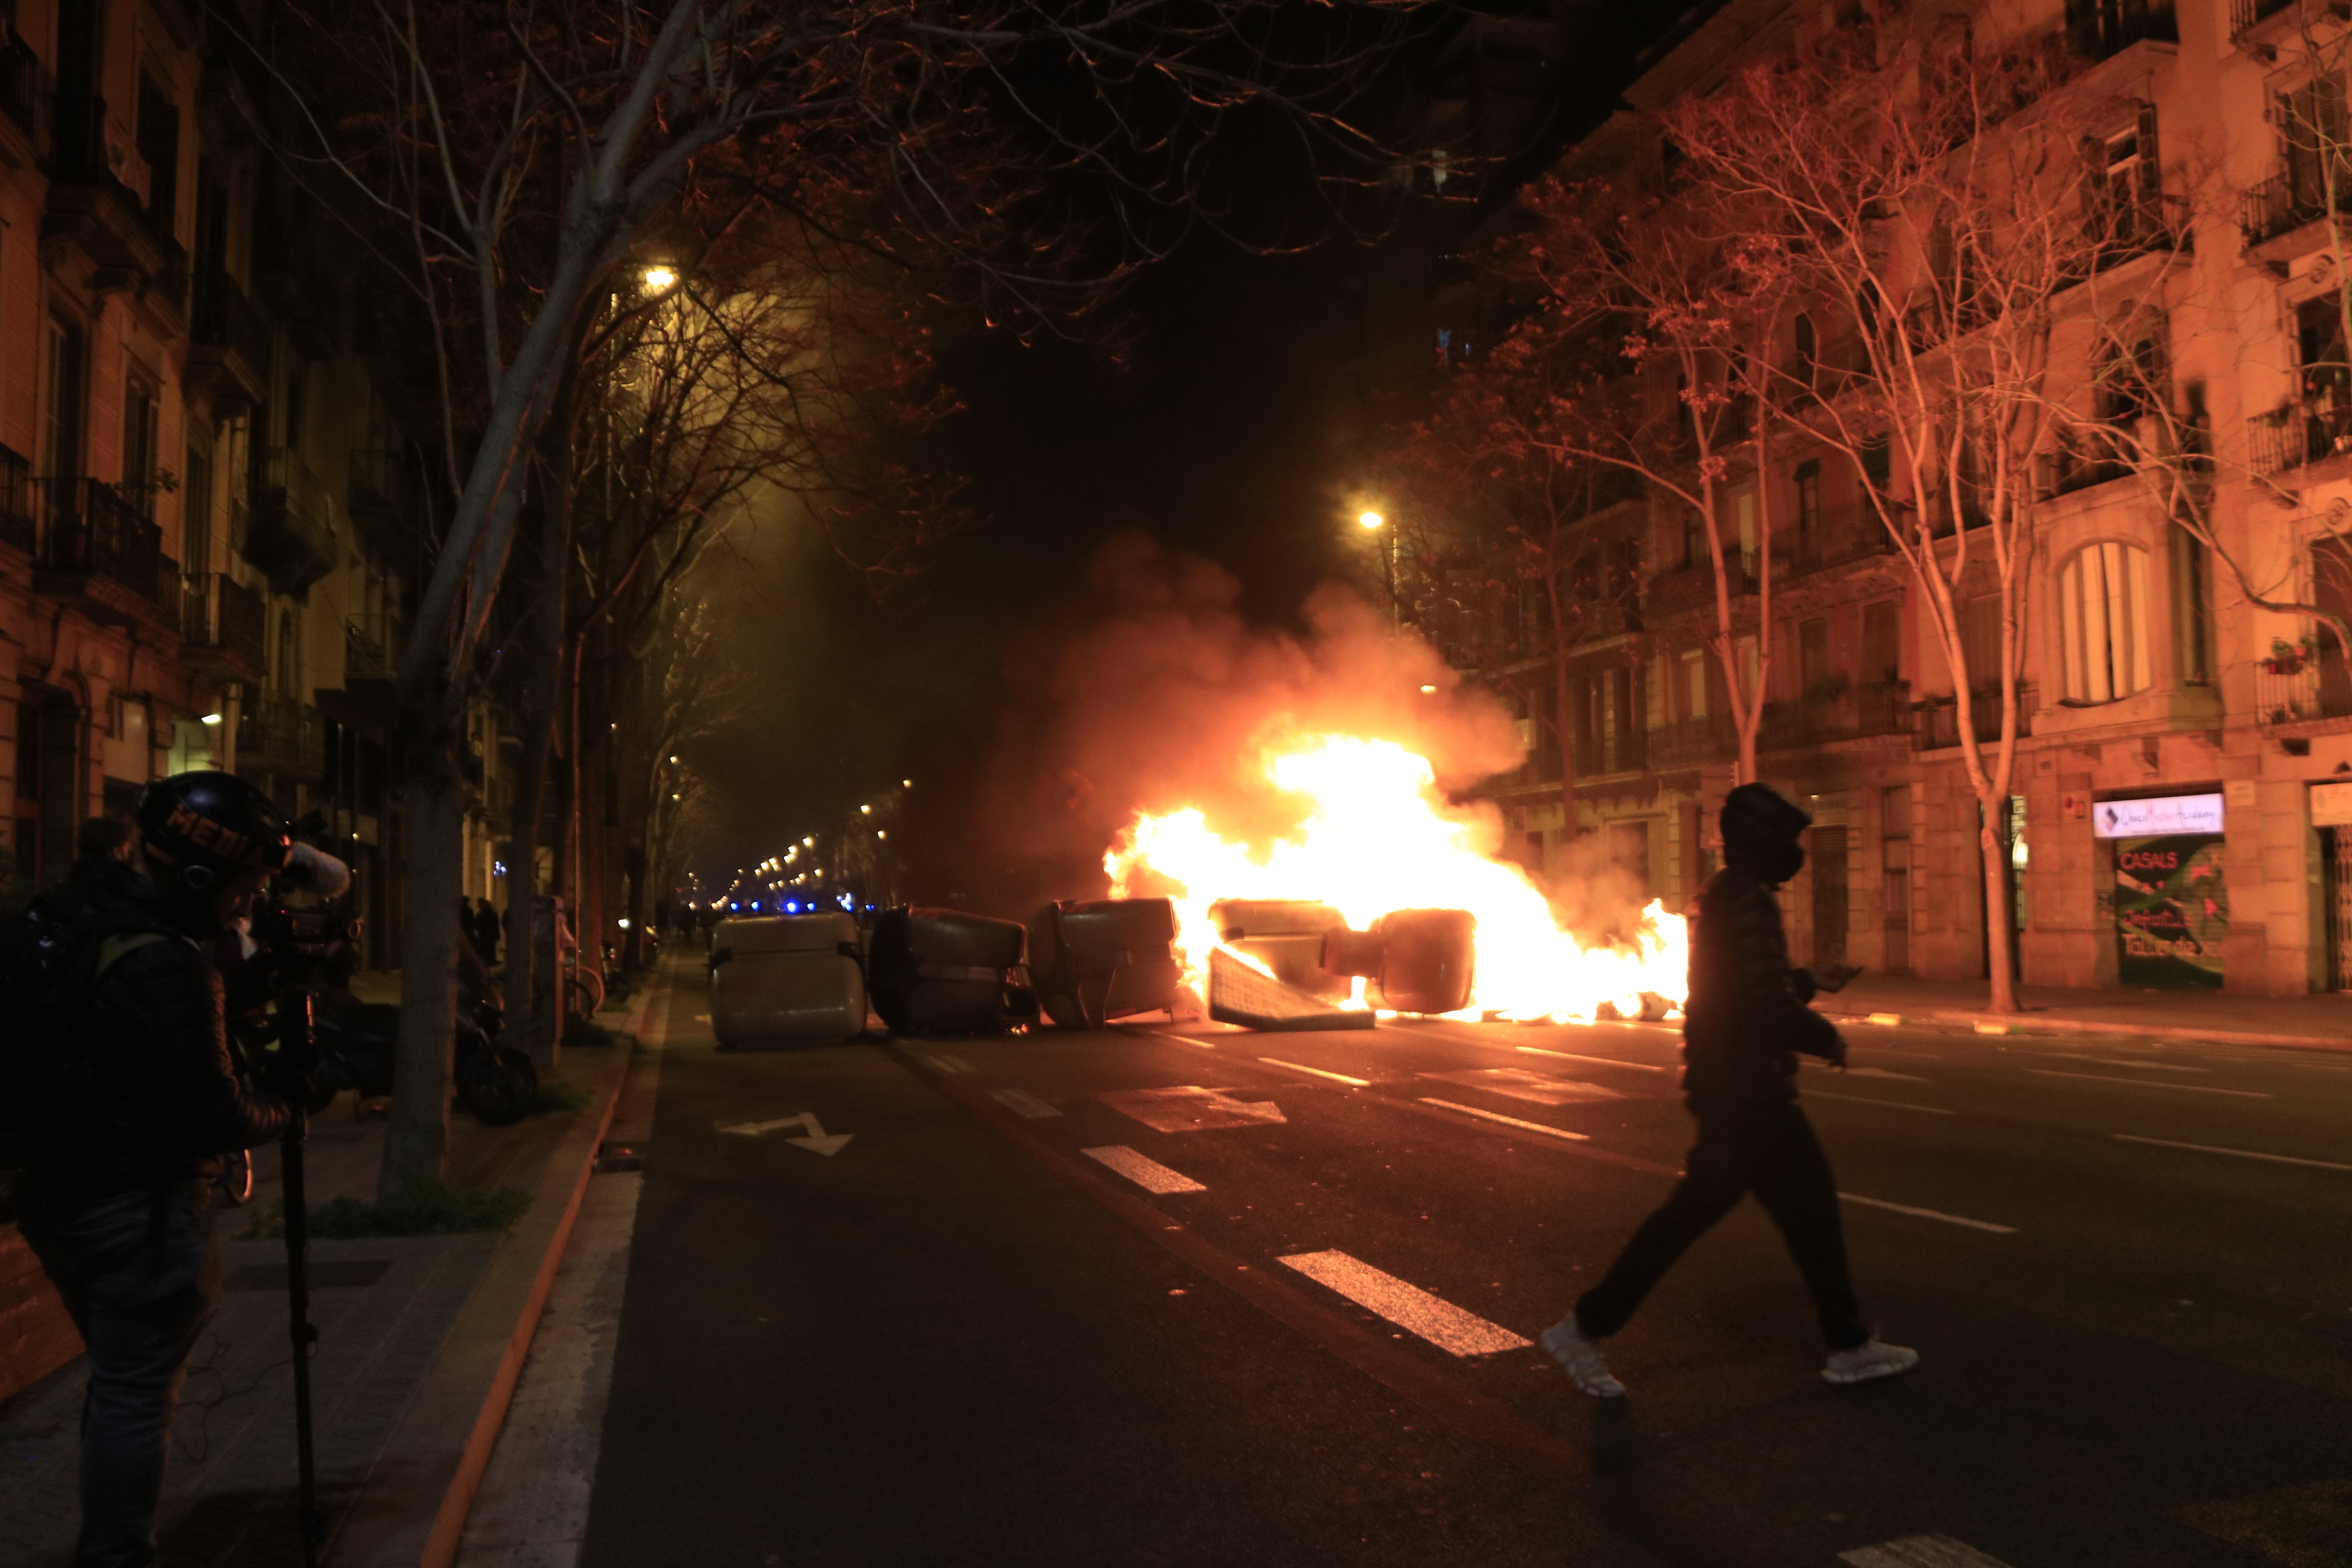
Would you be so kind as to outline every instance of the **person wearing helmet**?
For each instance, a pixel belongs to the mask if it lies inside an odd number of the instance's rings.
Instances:
[[[221,1287],[208,1200],[224,1155],[269,1141],[289,1122],[286,1099],[245,1087],[231,1069],[220,978],[207,955],[211,939],[248,912],[255,894],[289,860],[289,838],[280,816],[261,791],[231,774],[198,771],[152,783],[140,798],[129,858],[92,868],[77,911],[83,940],[98,942],[97,964],[71,1039],[72,1089],[45,1119],[36,1147],[13,1192],[20,1227],[70,1313],[89,1353],[80,1466],[82,1520],[75,1563],[82,1566],[154,1563],[153,1531],[173,1406],[185,1363]]]
[[[1620,1330],[1681,1254],[1752,1190],[1781,1233],[1812,1295],[1830,1353],[1822,1378],[1839,1385],[1898,1374],[1917,1364],[1916,1352],[1877,1341],[1863,1321],[1850,1279],[1834,1178],[1818,1140],[1796,1100],[1797,1056],[1811,1055],[1843,1068],[1846,1046],[1833,1025],[1808,1005],[1817,988],[1810,972],[1790,966],[1776,893],[1802,865],[1809,815],[1763,784],[1748,784],[1732,790],[1720,815],[1725,866],[1701,891],[1692,922],[1682,1086],[1697,1131],[1683,1175],[1670,1198],[1642,1224],[1601,1281],[1580,1296],[1571,1312],[1540,1336],[1545,1348],[1584,1392],[1602,1398],[1622,1395],[1596,1342]]]

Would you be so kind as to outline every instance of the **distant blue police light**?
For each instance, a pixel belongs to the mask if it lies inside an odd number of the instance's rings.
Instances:
[[[756,912],[761,908],[760,900],[753,900],[751,905],[751,910]]]

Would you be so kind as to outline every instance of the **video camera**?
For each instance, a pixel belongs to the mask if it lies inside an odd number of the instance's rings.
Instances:
[[[336,905],[349,894],[353,879],[345,863],[319,847],[327,828],[324,818],[314,810],[294,824],[290,863],[270,881],[268,891],[254,905],[247,931],[257,950],[257,957],[281,983],[304,990],[315,990],[337,960],[353,957],[364,926],[360,916]]]

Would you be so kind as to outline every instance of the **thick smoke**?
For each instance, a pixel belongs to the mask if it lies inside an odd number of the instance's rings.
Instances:
[[[1303,607],[1303,635],[1252,630],[1234,611],[1240,584],[1215,564],[1167,552],[1141,536],[1123,536],[1103,548],[1089,574],[1089,612],[1079,622],[1016,639],[1007,663],[1013,702],[989,765],[971,842],[986,864],[971,866],[963,877],[997,912],[1024,916],[1045,900],[1103,895],[1102,854],[1139,812],[1199,805],[1223,835],[1261,842],[1296,827],[1302,803],[1270,791],[1260,770],[1265,748],[1330,731],[1390,738],[1430,758],[1443,790],[1460,791],[1524,759],[1512,720],[1495,698],[1462,683],[1433,648],[1342,588],[1319,588]],[[1489,850],[1500,842],[1500,820],[1486,811]]]

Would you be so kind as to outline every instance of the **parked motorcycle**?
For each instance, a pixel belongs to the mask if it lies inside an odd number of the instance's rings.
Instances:
[[[457,1005],[453,1074],[459,1106],[488,1125],[509,1125],[529,1112],[540,1087],[535,1068],[527,1053],[496,1043],[503,1019],[495,996],[460,995]],[[315,1036],[319,1056],[318,1085],[310,1108],[315,1115],[341,1090],[350,1089],[362,1102],[392,1095],[401,1011],[395,1005],[342,1002],[321,997],[315,1013]]]

